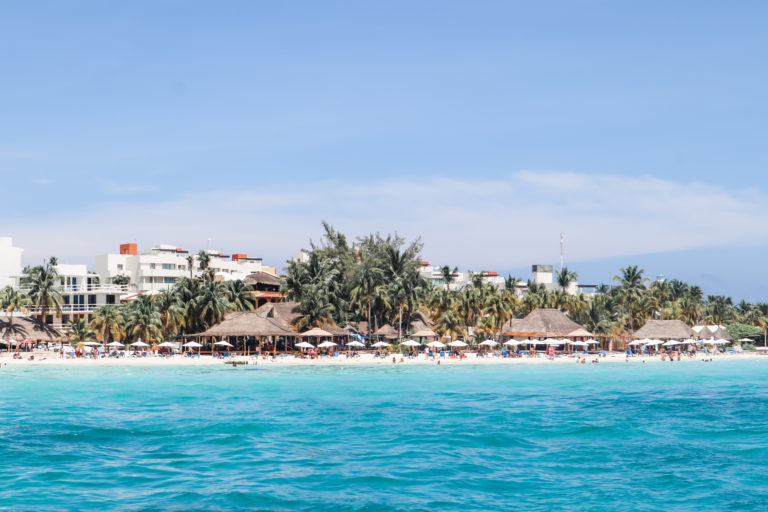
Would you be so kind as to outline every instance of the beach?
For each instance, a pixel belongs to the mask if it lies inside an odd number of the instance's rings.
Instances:
[[[268,367],[283,366],[388,366],[396,365],[415,366],[443,365],[450,366],[520,365],[577,365],[576,359],[586,358],[586,365],[609,363],[609,364],[642,364],[654,362],[662,362],[660,356],[635,356],[627,358],[623,352],[609,352],[604,357],[596,354],[573,356],[558,355],[553,360],[540,353],[535,357],[478,357],[474,354],[469,354],[463,359],[445,357],[428,358],[421,354],[413,358],[403,358],[399,355],[392,354],[378,358],[369,353],[364,353],[356,357],[346,357],[346,353],[342,353],[337,357],[321,357],[317,359],[298,358],[293,355],[263,356],[239,356],[224,358],[214,358],[208,355],[197,357],[186,357],[179,355],[167,357],[150,356],[144,357],[62,358],[55,352],[38,352],[34,353],[23,353],[24,359],[14,359],[11,354],[3,353],[0,357],[0,364],[10,367],[25,366],[56,366],[71,367],[104,366],[160,367],[165,366],[217,366],[234,363]],[[679,361],[671,361],[667,358],[666,363],[701,363],[706,360],[714,363],[733,360],[768,360],[768,355],[760,352],[742,352],[715,355],[699,354],[695,357],[682,355]],[[35,355],[34,360],[29,360],[29,355]]]

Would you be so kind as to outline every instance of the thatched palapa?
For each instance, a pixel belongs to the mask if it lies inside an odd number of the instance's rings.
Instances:
[[[640,339],[647,338],[654,339],[669,340],[673,339],[678,340],[694,338],[696,332],[681,320],[648,320],[646,324],[634,333],[634,337]]]
[[[580,325],[569,318],[562,311],[555,309],[545,309],[541,308],[533,311],[523,319],[510,324],[511,330],[502,333],[507,336],[530,337],[552,337],[588,336],[592,335]],[[586,335],[579,334],[573,335],[570,333],[581,330],[587,333]]]
[[[411,337],[422,338],[426,337],[428,338],[437,337],[437,335],[433,330],[429,329],[423,329],[418,331],[417,331],[412,334]]]
[[[314,328],[300,334],[301,337],[333,337],[332,333],[322,329],[318,328]]]
[[[374,335],[382,336],[386,338],[397,338],[398,333],[390,324],[385,324],[375,331]]]
[[[29,339],[34,341],[49,342],[58,341],[63,335],[61,332],[49,325],[35,318],[27,316],[10,316],[7,318],[0,319],[0,338],[8,340],[12,340],[16,341],[24,339]]]
[[[200,336],[253,336],[258,337],[281,336],[297,336],[295,332],[276,319],[263,316],[258,314],[258,311],[247,311],[245,312],[236,312],[228,314],[222,322],[197,335]]]

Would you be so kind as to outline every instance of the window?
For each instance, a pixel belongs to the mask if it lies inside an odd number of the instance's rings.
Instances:
[[[118,271],[122,271],[123,269],[123,264],[117,264],[117,269]]]
[[[178,265],[178,270],[184,271],[187,270],[186,266],[184,265]]]
[[[166,283],[175,283],[175,278],[173,277],[167,277],[167,276],[163,278],[163,282]]]
[[[171,264],[163,263],[162,265],[162,269],[165,270],[174,270],[175,265]]]
[[[91,294],[89,295],[88,296],[88,304],[92,306],[96,304],[96,295],[92,294]]]
[[[115,295],[107,295],[106,298],[106,304],[110,305],[114,305],[115,303]]]
[[[150,263],[149,266],[150,269],[156,269],[156,264],[154,263]]]

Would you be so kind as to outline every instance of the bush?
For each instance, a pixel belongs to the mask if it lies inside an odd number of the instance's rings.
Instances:
[[[746,351],[751,351],[755,350],[755,345],[751,343],[744,342],[741,346],[742,349]]]

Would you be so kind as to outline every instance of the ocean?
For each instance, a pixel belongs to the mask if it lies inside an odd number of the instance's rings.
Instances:
[[[768,357],[759,360],[671,363],[574,365],[564,364],[456,366],[240,367],[3,367],[0,374],[0,510],[60,511],[109,510],[458,510],[729,511],[768,510]]]

